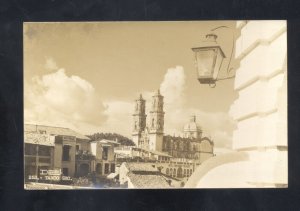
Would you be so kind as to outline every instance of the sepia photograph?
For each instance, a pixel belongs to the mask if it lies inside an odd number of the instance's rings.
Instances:
[[[24,190],[135,189],[195,189],[222,188],[288,188],[287,91],[287,22],[283,20],[237,20],[223,21],[156,21],[102,22],[23,22],[24,113]]]

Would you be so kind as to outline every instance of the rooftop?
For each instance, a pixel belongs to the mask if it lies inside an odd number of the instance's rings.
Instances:
[[[152,175],[146,174],[148,175],[130,173],[129,172],[128,177],[135,188],[169,188],[171,187],[163,176],[159,175]]]
[[[154,167],[156,166],[152,163],[126,163],[126,166],[130,172],[151,172],[155,173],[159,172],[157,168]]]
[[[54,135],[72,136],[74,136],[79,139],[88,140],[90,140],[91,139],[75,131],[68,128],[51,126],[40,125],[30,124],[24,124],[24,132],[26,133],[33,132],[37,132],[44,131],[47,133],[45,134]]]

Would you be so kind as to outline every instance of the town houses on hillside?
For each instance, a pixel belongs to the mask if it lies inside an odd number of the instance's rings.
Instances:
[[[122,145],[118,140],[110,140],[101,138],[92,140],[88,137],[68,128],[29,124],[24,124],[25,188],[29,189],[34,188],[33,184],[39,183],[39,187],[53,188],[59,185],[71,186],[75,188],[81,188],[85,187],[96,188],[175,188],[182,187],[198,166],[207,159],[214,156],[213,148],[214,144],[212,140],[207,137],[203,137],[202,128],[197,124],[195,116],[191,116],[189,122],[184,125],[183,130],[183,137],[171,136],[164,133],[164,120],[163,97],[158,89],[152,97],[152,106],[150,110],[148,125],[145,110],[146,103],[141,94],[135,102],[133,117],[132,139],[135,145],[134,146]]]

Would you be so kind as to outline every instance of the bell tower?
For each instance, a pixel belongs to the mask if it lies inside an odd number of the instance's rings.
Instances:
[[[141,137],[141,133],[145,130],[146,124],[145,105],[145,100],[143,99],[141,93],[140,96],[136,101],[135,99],[135,107],[133,117],[133,127],[132,136],[133,142],[137,145],[135,146],[139,146],[139,142]]]
[[[151,150],[162,151],[162,147],[164,128],[164,120],[163,101],[163,97],[160,93],[159,89],[152,97],[152,104],[150,113],[149,132],[149,149]]]

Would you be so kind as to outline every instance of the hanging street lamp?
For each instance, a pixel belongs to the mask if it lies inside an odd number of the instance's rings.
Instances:
[[[211,87],[215,87],[216,83],[216,81],[221,80],[232,78],[235,76],[221,79],[217,77],[221,68],[222,64],[223,61],[226,56],[222,48],[221,47],[217,42],[217,35],[212,32],[206,35],[206,39],[203,41],[199,47],[192,48],[192,49],[195,54],[195,63],[197,71],[197,78],[200,83],[201,84],[205,84],[214,85]],[[228,72],[228,68],[231,61],[234,45],[234,41],[233,39],[232,53],[231,51],[230,59],[228,64],[227,71]],[[210,31],[214,31],[216,29],[224,27],[225,28],[229,28],[226,26],[222,26],[216,28]]]

